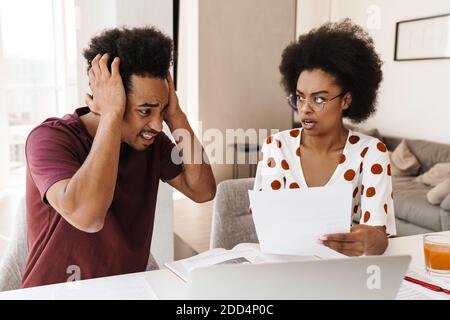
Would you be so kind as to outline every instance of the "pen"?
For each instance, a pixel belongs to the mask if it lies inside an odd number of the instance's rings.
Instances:
[[[443,292],[447,294],[450,294],[450,290],[442,288],[442,287],[425,282],[408,276],[405,276],[404,278],[405,280],[422,286],[434,291],[441,292]]]

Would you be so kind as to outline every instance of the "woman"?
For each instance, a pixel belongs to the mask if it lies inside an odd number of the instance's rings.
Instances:
[[[387,236],[396,234],[392,193],[392,187],[390,167],[386,146],[377,139],[348,129],[344,126],[343,117],[357,123],[362,122],[374,113],[378,88],[382,79],[381,62],[374,49],[373,41],[367,33],[347,19],[338,23],[329,23],[301,36],[297,42],[291,44],[284,50],[280,67],[283,85],[289,96],[288,100],[293,108],[298,111],[302,128],[280,132],[267,138],[261,151],[255,182],[254,190],[272,190],[317,187],[348,183],[353,185],[353,211],[348,215],[361,215],[360,223],[352,226],[350,233],[329,235],[322,236],[317,242],[348,256],[375,255],[384,253],[388,243]]]

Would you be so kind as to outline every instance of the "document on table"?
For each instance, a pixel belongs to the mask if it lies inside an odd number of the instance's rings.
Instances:
[[[262,252],[273,254],[300,255],[314,255],[324,258],[344,257],[335,251],[317,243],[318,239],[325,234],[342,233],[350,232],[351,222],[352,184],[341,184],[341,185],[300,189],[291,189],[272,191],[249,191],[250,204],[258,238]]]
[[[450,295],[440,292],[436,292],[420,285],[403,280],[402,284],[396,298],[398,300],[450,300]],[[408,271],[406,275],[419,280],[429,283],[441,286],[445,288],[450,288],[450,280],[443,277],[442,278],[430,276],[419,270],[415,270],[413,269]]]

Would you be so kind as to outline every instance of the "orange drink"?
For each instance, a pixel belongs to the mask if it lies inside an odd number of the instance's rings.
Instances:
[[[429,273],[439,275],[450,275],[450,236],[440,235],[424,235],[423,240],[424,251],[425,263],[426,268]]]

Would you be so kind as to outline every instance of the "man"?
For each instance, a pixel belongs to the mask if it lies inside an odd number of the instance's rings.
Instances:
[[[85,279],[134,272],[145,271],[149,257],[157,193],[159,180],[165,181],[196,202],[210,201],[215,195],[216,185],[210,166],[205,162],[195,163],[190,155],[181,155],[182,164],[177,163],[175,146],[162,131],[162,122],[166,122],[171,131],[183,129],[189,133],[190,141],[183,141],[191,146],[201,147],[178,103],[178,99],[168,70],[172,59],[172,41],[155,28],[109,29],[93,39],[83,54],[88,61],[88,72],[92,94],[85,97],[88,107],[77,109],[74,114],[48,119],[30,133],[26,146],[28,170],[27,175],[27,213],[29,257],[22,282],[22,287],[28,287],[63,282],[74,279]]]

